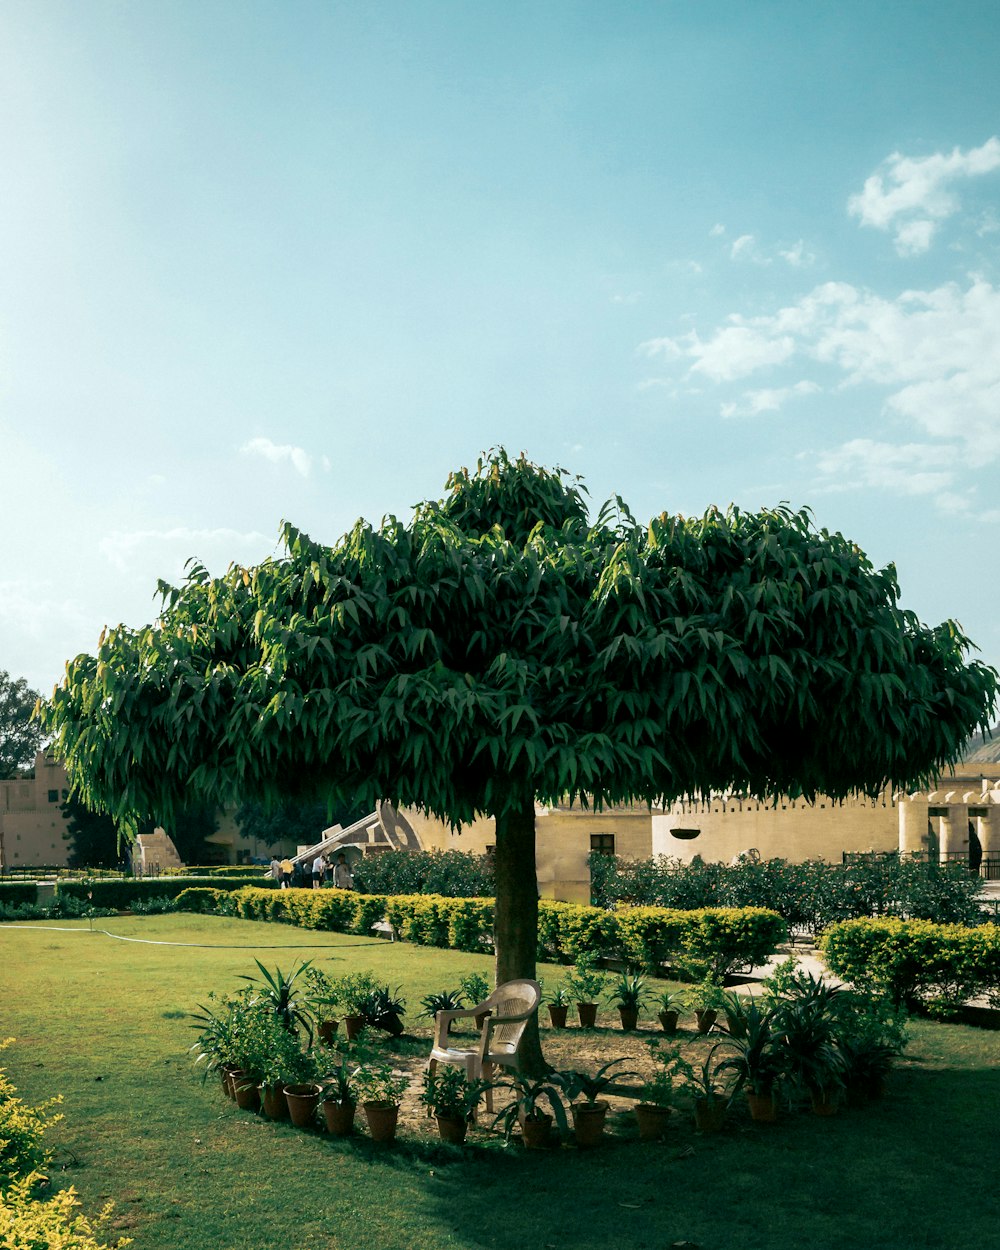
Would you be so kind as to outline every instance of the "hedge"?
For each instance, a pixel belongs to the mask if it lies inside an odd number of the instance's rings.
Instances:
[[[952,1015],[969,999],[986,995],[993,1006],[1000,1007],[1000,925],[986,924],[971,928],[957,924],[941,925],[927,921],[886,918],[845,921],[830,928],[820,942],[830,971],[863,989],[889,994],[895,1003],[914,1007],[923,1007],[938,1015]]]
[[[129,908],[136,900],[145,901],[154,897],[174,898],[193,886],[210,882],[211,888],[232,891],[238,890],[247,884],[246,879],[177,877],[162,876],[155,878],[130,878],[114,880],[59,881],[56,888],[57,897],[72,897],[84,902],[88,901],[88,894],[93,905],[123,910]],[[269,886],[254,878],[255,887],[269,890],[278,884],[272,881]]]
[[[19,882],[17,883],[0,883],[0,906],[7,906],[12,907],[26,904],[33,905],[37,902],[37,883],[31,882],[25,883]]]
[[[539,900],[538,957],[556,962],[573,963],[583,951],[623,955],[629,962],[653,969],[667,961],[701,975],[708,971],[721,977],[737,968],[762,964],[787,934],[780,916],[762,908],[681,910],[650,908],[622,908],[614,912],[569,903]],[[388,896],[337,890],[291,889],[275,891],[245,887],[228,898],[226,906],[243,919],[295,924],[305,928],[364,934],[385,918],[402,939],[417,944],[479,952],[491,946],[495,901],[420,894]],[[188,890],[198,911],[209,903],[210,890]]]

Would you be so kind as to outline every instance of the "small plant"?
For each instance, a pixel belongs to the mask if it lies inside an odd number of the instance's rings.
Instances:
[[[492,991],[492,987],[488,979],[480,973],[470,973],[461,979],[460,983],[461,989],[471,1005],[476,1005],[486,1000]]]
[[[304,978],[306,986],[306,1004],[316,1018],[332,1015],[342,999],[342,987],[340,979],[331,977],[316,966],[310,966],[305,971]]]
[[[270,972],[260,961],[255,959],[261,977],[243,974],[241,978],[260,988],[256,990],[257,997],[268,1005],[278,1017],[285,1028],[296,1033],[300,1027],[305,1031],[311,1045],[313,1033],[313,1020],[305,1006],[294,996],[295,984],[311,965],[310,960],[292,969],[288,977],[279,969]]]
[[[706,1103],[710,1106],[721,1105],[728,1107],[734,1093],[735,1077],[721,1074],[728,1072],[724,1059],[716,1059],[716,1052],[726,1043],[718,1042],[711,1047],[700,1065],[693,1066],[685,1062],[678,1066],[683,1079],[683,1088],[698,1102]]]
[[[577,1070],[570,1070],[556,1074],[560,1087],[564,1089],[571,1102],[582,1095],[586,1104],[593,1106],[602,1095],[617,1089],[622,1080],[639,1076],[633,1071],[610,1072],[611,1068],[628,1061],[623,1057],[610,1061],[599,1068],[593,1075]]]
[[[737,1089],[745,1087],[750,1093],[763,1098],[773,1096],[775,1086],[785,1072],[785,1058],[771,1027],[776,1012],[774,1007],[762,1012],[751,999],[744,1009],[743,1019],[745,1026],[744,1033],[731,1041],[737,1053],[723,1060],[719,1066],[719,1071],[732,1071],[737,1077]]]
[[[509,1141],[515,1125],[522,1119],[537,1122],[545,1120],[546,1115],[541,1106],[543,1099],[547,1102],[561,1132],[568,1131],[567,1118],[560,1091],[561,1087],[557,1080],[551,1076],[533,1078],[516,1072],[492,1084],[494,1089],[511,1091],[514,1099],[496,1114],[492,1127],[502,1127],[505,1139]]]
[[[420,1000],[423,1010],[420,1014],[433,1020],[439,1011],[453,1011],[462,1009],[465,1004],[464,996],[461,990],[447,989],[428,995]]]
[[[469,1080],[463,1068],[452,1064],[444,1064],[437,1067],[435,1071],[425,1071],[423,1079],[423,1088],[419,1100],[431,1109],[437,1117],[468,1121],[472,1120],[490,1082],[481,1080]]]
[[[577,1003],[594,1003],[600,1000],[604,992],[607,980],[606,974],[596,966],[596,956],[586,953],[578,955],[577,963],[566,978],[567,991]]]
[[[370,990],[358,1003],[358,1014],[363,1016],[368,1025],[398,1035],[403,1031],[401,1019],[405,1009],[405,1001],[399,994],[399,987],[394,991],[383,985]]]
[[[711,1011],[717,1012],[724,1009],[726,999],[725,992],[719,982],[710,975],[706,975],[703,979],[686,992],[686,1000],[692,1011],[705,1013]]]
[[[648,1043],[654,1066],[654,1076],[640,1087],[640,1099],[641,1103],[664,1107],[672,1107],[676,1099],[675,1081],[685,1076],[690,1070],[690,1065],[683,1059],[679,1045],[661,1047],[659,1039],[655,1038]]]
[[[548,992],[546,996],[546,1001],[551,1005],[557,1007],[567,1007],[571,1001],[569,990],[564,982],[559,982],[554,989]]]
[[[338,981],[339,1000],[344,1006],[345,1014],[362,1017],[365,1013],[362,1009],[372,992],[380,988],[379,982],[372,972],[365,970],[344,975]]]
[[[627,971],[622,972],[610,992],[609,998],[613,1005],[617,1005],[620,1009],[639,1011],[647,999],[649,993],[646,987],[646,978],[640,973],[634,973]]]
[[[355,1106],[357,1100],[354,1085],[354,1080],[350,1065],[350,1049],[342,1045],[336,1049],[337,1062],[328,1061],[320,1076],[321,1091],[321,1101],[335,1103],[342,1106]]]
[[[680,1012],[684,1010],[686,1005],[686,997],[683,991],[671,990],[667,989],[661,992],[657,1002],[659,1012]]]
[[[409,1079],[405,1074],[397,1072],[388,1063],[374,1063],[361,1064],[356,1070],[352,1079],[360,1100],[364,1103],[388,1103],[398,1108],[409,1085]]]

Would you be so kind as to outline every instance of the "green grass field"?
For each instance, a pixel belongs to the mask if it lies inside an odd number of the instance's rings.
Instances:
[[[640,1144],[624,1110],[611,1119],[609,1142],[589,1154],[569,1147],[534,1155],[477,1131],[465,1152],[437,1145],[430,1122],[410,1118],[397,1147],[376,1147],[362,1135],[346,1143],[272,1124],[237,1110],[213,1080],[203,1086],[186,1052],[194,1036],[185,1017],[212,990],[232,991],[255,956],[271,968],[311,957],[332,974],[367,966],[406,994],[408,1031],[423,1038],[401,1043],[399,1054],[415,1066],[426,1051],[429,1023],[416,1018],[419,999],[477,968],[489,971],[489,958],[228,919],[169,916],[94,922],[124,937],[200,945],[151,945],[110,939],[79,924],[70,932],[0,926],[0,1035],[17,1038],[2,1060],[25,1100],[39,1102],[61,1092],[65,1119],[51,1130],[57,1183],[76,1186],[88,1211],[115,1202],[114,1228],[135,1238],[136,1250],[311,1250],[563,1247],[662,1250],[684,1240],[702,1247],[832,1250],[956,1248],[993,1244],[1000,1221],[1000,1198],[992,1176],[1000,1092],[1000,1034],[920,1021],[884,1102],[827,1119],[791,1114],[774,1126],[753,1126],[740,1105],[723,1136],[701,1138],[681,1116],[664,1144]],[[596,1040],[611,1058],[642,1046],[609,1027],[593,1035],[544,1033],[544,1045],[561,1066]]]

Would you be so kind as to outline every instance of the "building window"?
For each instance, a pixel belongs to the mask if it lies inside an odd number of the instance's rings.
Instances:
[[[592,853],[596,852],[612,856],[615,855],[615,835],[608,833],[592,833],[590,836],[590,849]]]
[[[59,798],[59,793],[57,789],[50,789],[48,792],[48,803],[54,803],[58,802]]]

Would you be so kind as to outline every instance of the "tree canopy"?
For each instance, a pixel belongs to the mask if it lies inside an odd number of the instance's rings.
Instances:
[[[14,777],[18,771],[31,766],[42,740],[41,724],[32,717],[39,694],[31,689],[23,678],[14,680],[7,671],[0,671],[0,779]]]
[[[329,547],[284,524],[285,555],[214,578],[195,562],[179,588],[161,583],[161,617],[147,628],[106,630],[94,656],[77,656],[44,715],[81,797],[125,820],[154,814],[164,822],[186,801],[300,797],[370,806],[378,799],[419,807],[457,825],[483,812],[496,818],[498,972],[521,976],[534,968],[534,802],[569,799],[598,806],[631,800],[659,801],[731,788],[759,796],[851,793],[924,780],[957,758],[971,731],[988,724],[996,703],[997,672],[967,657],[971,645],[953,621],[929,628],[900,606],[894,568],[875,569],[859,547],[790,508],[710,510],[698,519],[662,514],[640,525],[619,498],[590,520],[581,481],[498,451],[449,476],[444,499],[419,504],[409,524],[390,516],[376,526],[363,521]]]

